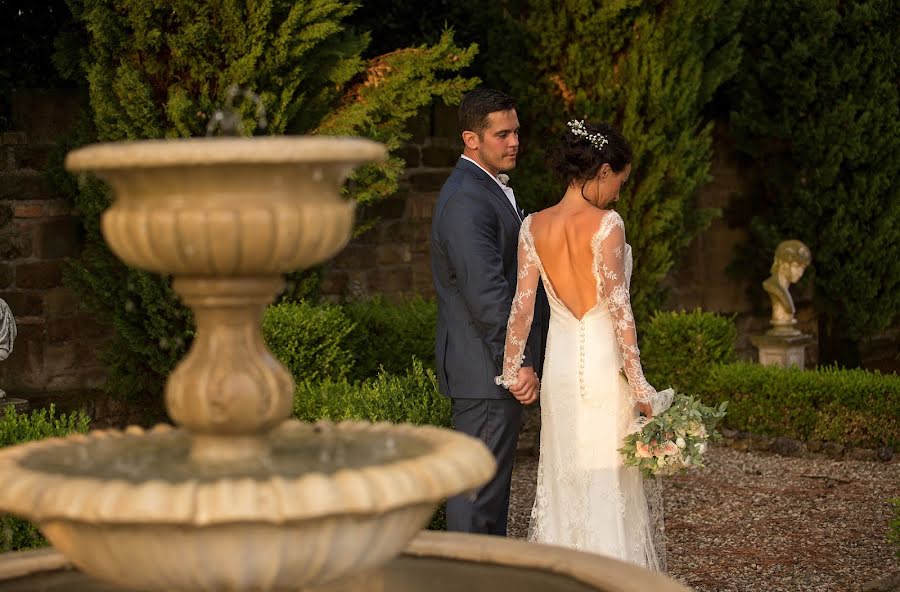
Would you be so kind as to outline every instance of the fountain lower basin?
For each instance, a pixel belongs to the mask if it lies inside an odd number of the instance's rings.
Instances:
[[[377,565],[396,555],[427,522],[440,500],[480,485],[494,472],[494,459],[479,442],[453,432],[429,427],[351,422],[307,424],[289,420],[265,436],[267,453],[258,458],[219,463],[199,462],[191,458],[192,436],[183,430],[161,425],[151,430],[104,431],[28,444],[0,451],[0,509],[35,521],[53,545],[83,572],[121,586],[149,590],[295,590]]]
[[[562,548],[488,536],[430,532],[425,531],[418,534],[399,556],[371,570],[318,587],[304,589],[309,592],[452,592],[463,590],[472,592],[510,590],[525,592],[688,592],[687,588],[663,576],[611,558]],[[47,592],[125,592],[122,588],[101,582],[76,570],[62,555],[52,549],[0,555],[0,592],[31,592],[38,589]]]

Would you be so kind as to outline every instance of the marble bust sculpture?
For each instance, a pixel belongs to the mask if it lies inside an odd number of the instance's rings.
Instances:
[[[0,299],[0,360],[5,360],[13,350],[13,346],[17,331],[14,317],[8,304],[2,299]],[[0,399],[5,395],[4,391],[0,389]]]
[[[771,324],[774,332],[796,332],[792,327],[796,322],[795,316],[796,310],[789,288],[791,284],[796,283],[802,276],[806,268],[811,263],[811,253],[808,247],[798,240],[788,240],[780,243],[776,249],[770,277],[763,281],[762,285],[771,298],[772,310]]]

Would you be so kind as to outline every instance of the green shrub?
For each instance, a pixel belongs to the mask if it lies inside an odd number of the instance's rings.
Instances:
[[[894,514],[889,526],[888,540],[895,548],[895,554],[898,559],[900,559],[900,496],[889,501],[893,507]]]
[[[90,419],[84,412],[56,416],[55,409],[51,404],[50,410],[42,409],[33,411],[28,414],[17,414],[12,406],[7,406],[0,419],[0,446],[9,446],[50,437],[64,436],[75,432],[84,433],[88,430]],[[49,544],[33,524],[18,518],[0,515],[0,553],[42,547]]]
[[[392,374],[402,374],[408,369],[411,356],[423,361],[429,366],[433,366],[437,310],[435,301],[417,297],[399,304],[391,303],[382,296],[369,300],[350,302],[342,306],[344,311],[356,326],[347,339],[356,361],[351,378],[363,380],[377,375],[380,369]]]
[[[302,420],[312,422],[320,420],[341,421],[346,420],[424,424],[446,427],[452,426],[449,400],[438,393],[436,378],[433,371],[424,367],[418,359],[412,359],[412,364],[402,376],[393,375],[383,372],[376,377],[359,383],[352,383],[345,379],[329,380],[319,383],[308,381],[298,384],[294,401],[294,416]],[[433,516],[428,528],[432,530],[446,530],[445,504],[441,504]]]
[[[725,425],[733,429],[774,436],[784,436],[804,440],[820,440],[836,442],[851,446],[874,448],[885,446],[900,448],[900,377],[855,369],[851,370],[828,367],[811,370],[765,366],[747,363],[737,363],[714,367],[700,390],[701,398],[712,403],[730,401]]]
[[[320,382],[304,381],[297,385],[294,402],[294,415],[301,420],[312,422],[324,419],[332,421],[355,420],[377,422],[382,421],[451,427],[450,401],[438,392],[436,378],[432,370],[424,368],[419,360],[413,358],[411,366],[404,375],[393,375],[382,371],[377,377],[361,382],[352,382],[346,379],[331,379]]]
[[[647,324],[638,328],[641,339],[641,359],[648,381],[659,389],[671,386],[680,392],[691,394],[696,392],[714,366],[736,361],[734,346],[736,331],[732,318],[698,310],[691,312],[656,312]]]
[[[352,323],[337,305],[315,305],[287,302],[268,307],[263,318],[262,328],[265,341],[272,352],[289,370],[297,382],[308,381],[316,382],[327,379],[340,379],[348,375],[354,364],[353,356],[348,343],[348,337],[353,327]]]
[[[665,301],[664,281],[690,243],[708,224],[716,212],[698,205],[697,192],[708,183],[713,153],[712,124],[708,118],[717,90],[741,70],[740,21],[747,0],[620,2],[526,0],[506,12],[503,20],[517,21],[521,30],[485,49],[497,63],[516,63],[516,67],[500,68],[498,85],[517,97],[524,122],[522,144],[544,147],[554,144],[569,119],[585,119],[590,122],[608,121],[623,133],[634,149],[632,176],[615,208],[625,221],[628,241],[634,250],[636,272],[631,284],[632,305],[637,318],[643,322]],[[545,164],[544,149],[523,150],[513,178],[518,202],[535,209],[553,204],[566,191]]]

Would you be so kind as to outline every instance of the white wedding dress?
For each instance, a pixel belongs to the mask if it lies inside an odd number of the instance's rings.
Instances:
[[[594,306],[579,319],[558,298],[544,270],[531,233],[531,215],[523,222],[520,233],[518,285],[509,320],[503,374],[497,381],[507,387],[515,383],[532,319],[538,279],[542,279],[551,311],[540,395],[541,420],[540,449],[537,487],[528,536],[529,540],[603,554],[659,571],[665,571],[661,497],[658,484],[644,480],[636,468],[624,466],[618,450],[636,417],[635,401],[655,402],[656,392],[643,377],[629,295],[632,260],[630,247],[625,241],[623,221],[616,211],[606,212],[591,242],[596,298]]]

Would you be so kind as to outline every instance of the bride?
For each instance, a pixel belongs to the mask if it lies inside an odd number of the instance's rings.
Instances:
[[[661,498],[655,482],[644,482],[637,468],[624,466],[618,450],[639,412],[651,417],[659,396],[643,375],[629,293],[632,262],[631,247],[626,243],[623,220],[615,211],[602,209],[616,200],[631,171],[632,152],[625,138],[611,126],[572,121],[550,163],[568,187],[560,203],[527,217],[521,227],[518,250],[518,283],[507,327],[503,372],[496,382],[514,389],[531,323],[538,280],[542,281],[550,302],[551,314],[541,390],[541,425],[538,481],[528,540],[603,554],[665,572]]]

